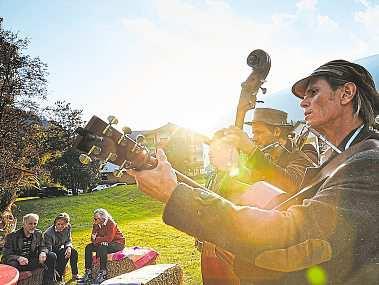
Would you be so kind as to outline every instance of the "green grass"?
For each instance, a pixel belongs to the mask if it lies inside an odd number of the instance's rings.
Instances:
[[[24,214],[32,212],[40,214],[39,229],[44,230],[52,223],[55,216],[61,212],[66,212],[70,214],[73,231],[73,239],[74,245],[79,253],[79,268],[82,273],[84,269],[84,247],[90,240],[90,234],[92,226],[92,214],[94,209],[99,208],[104,208],[109,211],[126,237],[126,242],[127,246],[137,246],[150,247],[158,251],[160,255],[158,263],[176,263],[180,265],[184,272],[184,284],[190,285],[195,284],[201,284],[200,261],[200,253],[195,249],[193,238],[175,229],[164,224],[161,219],[163,208],[163,204],[152,200],[137,190],[135,186],[119,186],[109,189],[79,196],[23,200],[17,202],[17,210],[15,212],[19,222],[18,227],[21,227],[20,223]]]

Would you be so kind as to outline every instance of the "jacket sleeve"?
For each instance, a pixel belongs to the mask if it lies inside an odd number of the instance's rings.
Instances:
[[[48,246],[47,248],[46,243],[43,236],[42,232],[38,230],[36,230],[35,234],[39,235],[38,236],[38,242],[37,240],[38,244],[39,254],[43,252],[47,254],[49,251]]]
[[[68,236],[66,241],[64,245],[66,247],[70,247],[74,246],[72,244],[72,234],[71,225],[68,225],[67,230],[67,234]]]
[[[286,248],[311,239],[318,239],[325,240],[331,244],[334,256],[350,248],[360,234],[376,231],[378,218],[377,202],[379,198],[379,178],[377,174],[379,169],[379,153],[373,156],[358,156],[338,168],[333,175],[323,183],[315,196],[310,199],[304,200],[302,205],[293,206],[285,211],[267,210],[246,206],[237,206],[214,193],[192,188],[180,183],[175,190],[165,208],[163,219],[168,224],[197,238],[211,242],[252,263],[256,255],[266,250]]]
[[[113,241],[116,233],[116,225],[110,220],[108,220],[106,226],[105,224],[106,230],[105,236],[97,236],[94,243],[97,244],[102,243],[100,242],[105,242],[109,243]]]
[[[20,256],[16,254],[14,247],[14,243],[11,241],[15,238],[14,234],[11,233],[6,236],[5,243],[3,249],[3,259],[7,261],[10,261],[17,260]]]
[[[50,228],[44,232],[43,237],[44,244],[48,251],[52,251],[53,243],[53,236],[50,234],[49,230]]]

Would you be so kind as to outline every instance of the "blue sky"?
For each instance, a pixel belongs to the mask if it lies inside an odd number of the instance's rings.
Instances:
[[[72,103],[73,107],[83,109],[85,120],[94,114],[104,118],[111,113],[119,118],[121,126],[127,125],[136,130],[158,128],[168,121],[204,132],[209,132],[233,123],[241,85],[251,71],[245,63],[249,51],[261,47],[271,55],[272,65],[266,86],[270,93],[287,88],[293,82],[328,60],[339,58],[353,60],[379,53],[379,1],[357,0],[323,1],[310,0],[288,1],[224,1],[144,0],[137,1],[119,0],[60,0],[0,0],[0,14],[4,19],[4,27],[31,39],[29,52],[34,56],[38,56],[49,65],[49,101],[64,100]]]

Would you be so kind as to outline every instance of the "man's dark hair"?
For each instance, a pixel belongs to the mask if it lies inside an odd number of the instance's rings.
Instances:
[[[334,77],[328,74],[324,74],[326,75],[321,75],[316,77],[326,80],[329,84],[332,90],[335,91],[340,87],[344,86],[345,83],[351,82],[355,84],[357,88],[357,90],[352,102],[353,102],[353,113],[357,116],[362,119],[365,124],[372,126],[374,123],[376,115],[375,109],[375,102],[373,99],[378,95],[374,94],[378,91],[372,88],[369,88],[369,86],[364,86],[359,85],[354,82]]]

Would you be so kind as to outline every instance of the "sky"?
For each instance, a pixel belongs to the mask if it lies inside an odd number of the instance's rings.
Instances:
[[[135,130],[146,130],[158,128],[169,122],[210,135],[213,131],[233,124],[241,85],[251,72],[251,68],[246,64],[246,57],[253,49],[262,49],[270,54],[272,65],[265,86],[268,90],[266,95],[258,94],[258,100],[289,87],[297,80],[328,60],[341,59],[353,60],[379,53],[379,0],[361,0],[319,1],[315,0],[283,1],[227,0],[221,1],[181,0],[0,0],[0,17],[4,18],[3,27],[30,39],[29,54],[40,59],[49,66],[48,105],[60,99],[71,103],[73,108],[82,109],[85,121],[95,114],[104,119],[109,115],[115,115],[119,120],[119,129],[126,125]],[[298,105],[299,101],[293,96],[294,104]]]

